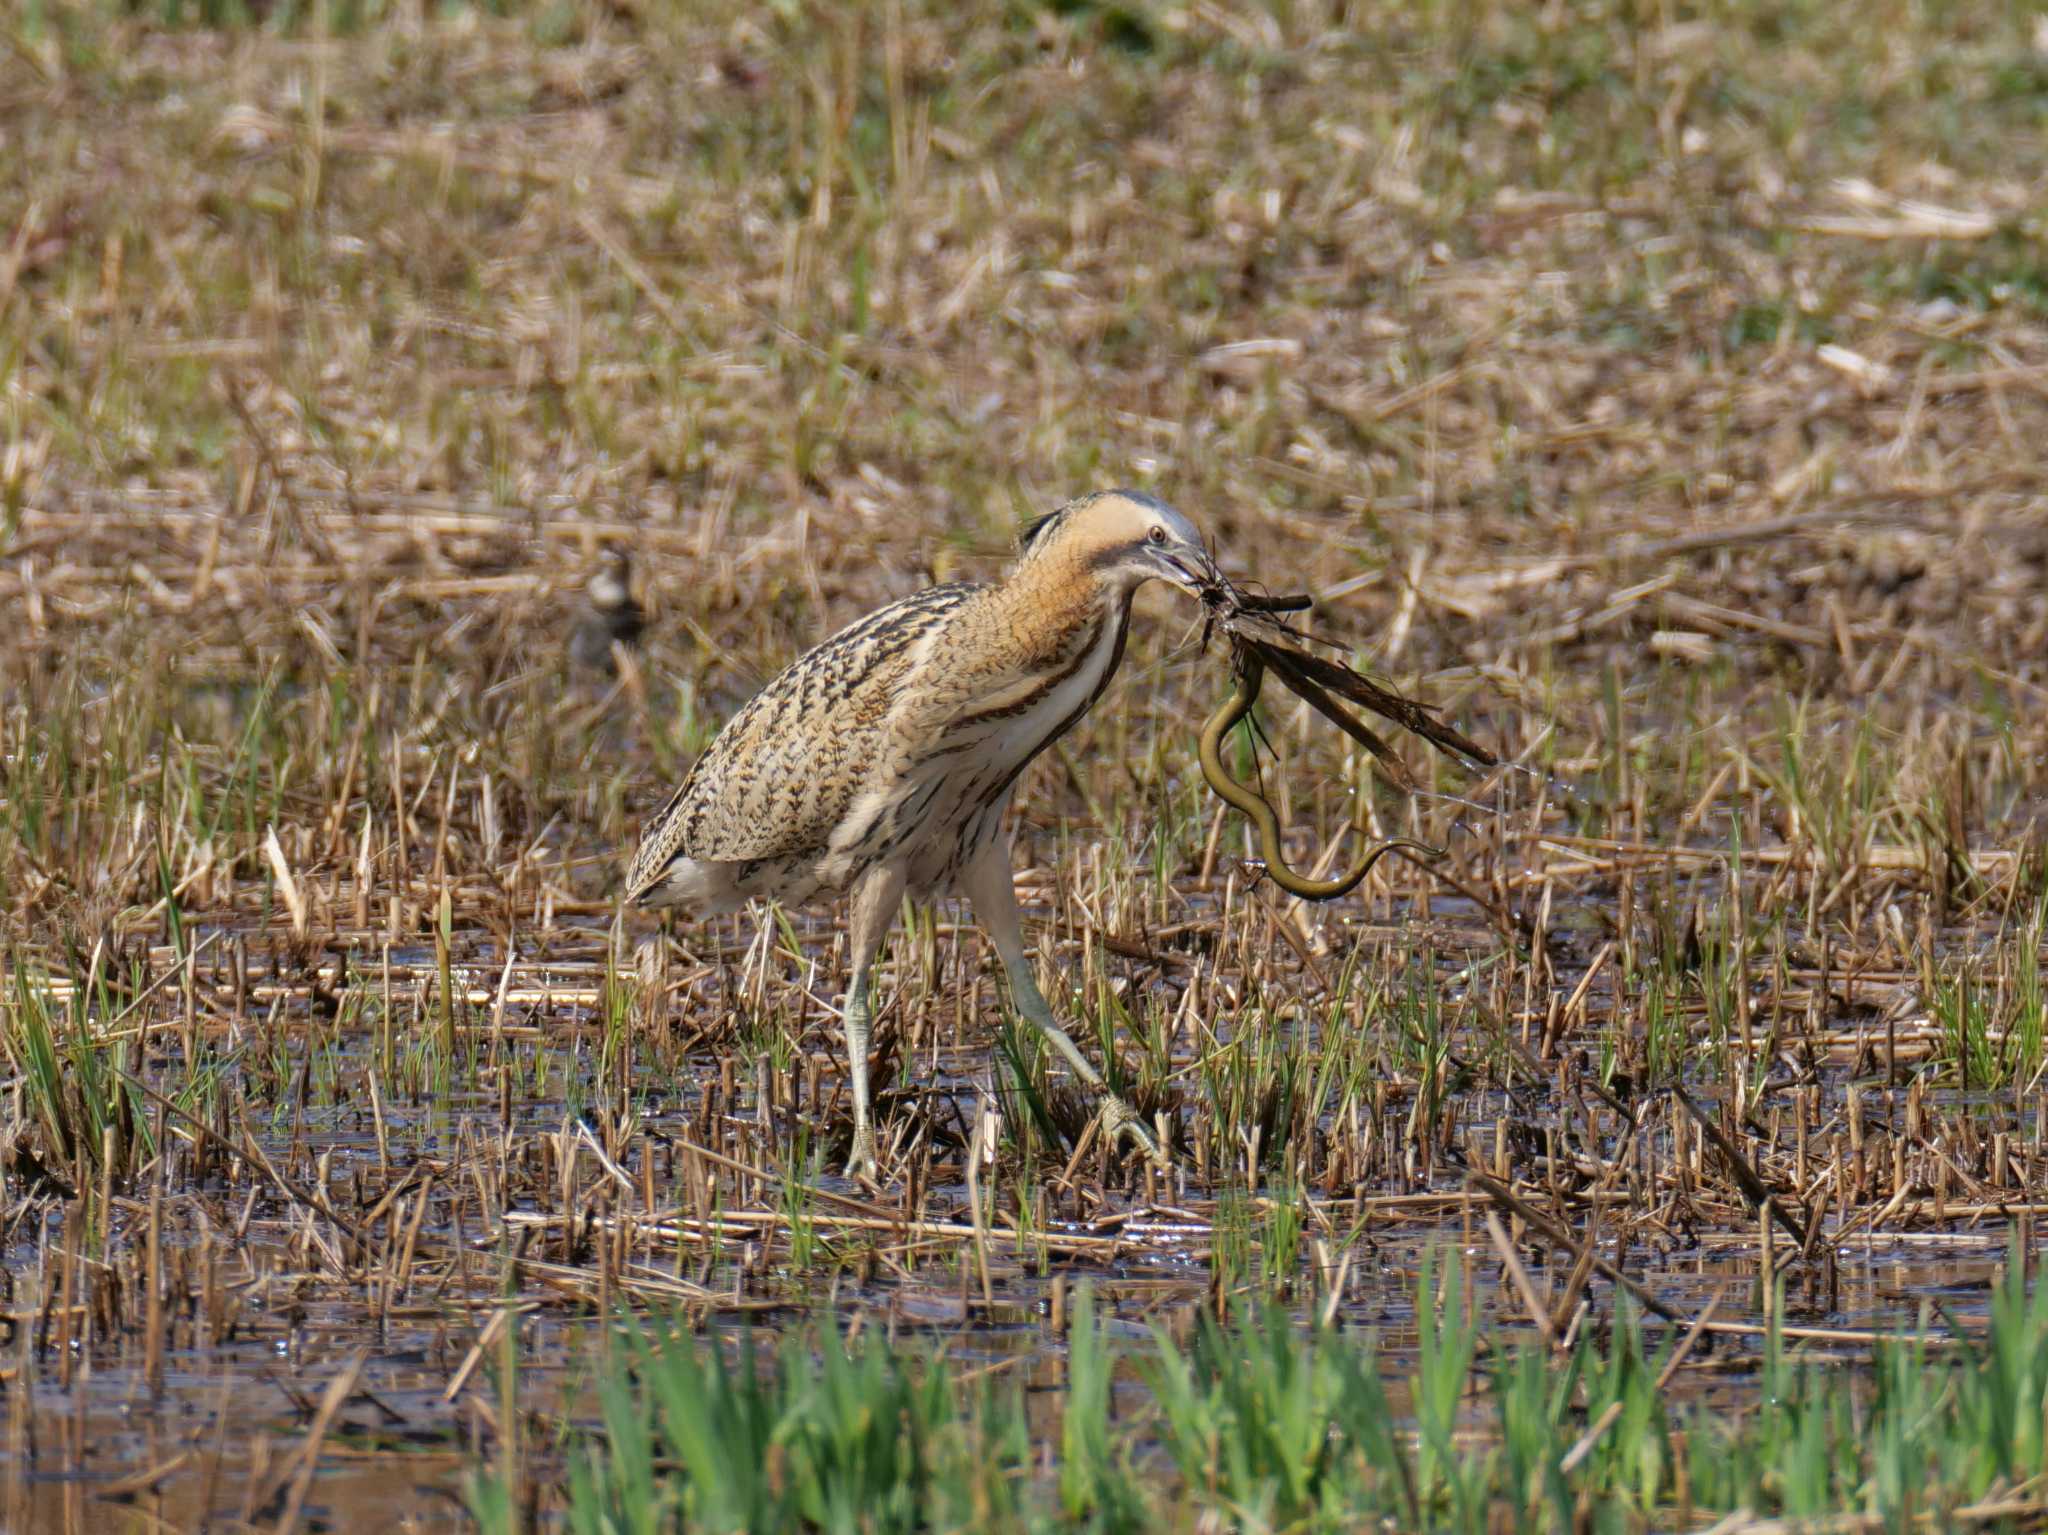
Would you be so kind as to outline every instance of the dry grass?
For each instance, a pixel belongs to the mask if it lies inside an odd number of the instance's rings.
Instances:
[[[1354,1321],[1401,1317],[1418,1248],[1449,1231],[1491,1280],[1490,1201],[1532,1273],[1483,1290],[1487,1308],[1561,1338],[1609,1259],[1689,1318],[1717,1279],[1783,1267],[1812,1325],[1855,1333],[1982,1269],[2048,1200],[2041,1092],[2048,582],[2048,279],[2039,259],[2048,55],[2018,12],[1937,18],[1924,8],[1297,7],[704,10],[564,0],[510,16],[329,3],[217,31],[45,0],[0,17],[0,873],[14,1412],[5,1519],[101,1527],[87,1482],[30,1483],[25,1402],[63,1404],[73,1430],[38,1456],[106,1478],[187,1456],[150,1507],[180,1528],[210,1507],[289,1524],[316,1463],[357,1517],[433,1506],[330,1452],[503,1444],[483,1361],[513,1337],[570,1402],[583,1308],[635,1293],[711,1315],[818,1303],[940,1321],[1011,1317],[1083,1270],[1132,1312],[1271,1288]],[[1138,1091],[1173,1114],[1183,1169],[1171,1182],[1071,1153],[1075,1109],[1035,1059],[999,1048],[995,977],[972,931],[919,917],[892,947],[884,1022],[897,1183],[882,1201],[809,1185],[844,1125],[833,1022],[839,938],[821,917],[653,931],[613,910],[620,849],[734,702],[836,624],[930,579],[991,571],[1023,514],[1108,483],[1142,483],[1203,522],[1233,572],[1323,596],[1316,624],[1523,769],[1476,779],[1412,755],[1434,796],[1370,795],[1375,823],[1452,849],[1438,873],[1389,859],[1351,901],[1307,910],[1257,885],[1193,765],[1194,730],[1226,686],[1220,661],[1181,649],[1197,615],[1150,596],[1124,681],[1021,786],[1027,908],[1075,1007],[1118,1037]],[[320,1418],[302,1457],[225,1455],[168,1416],[95,1440],[129,1396],[224,1404],[223,1421],[289,1427],[252,1363],[283,1347],[308,1413],[360,1346],[371,1391]],[[1302,864],[1335,862],[1362,764],[1306,709],[1266,706]],[[605,540],[631,547],[653,621],[616,686],[569,664],[579,585]],[[1000,1107],[995,1159],[968,1197],[961,1157],[981,1100]]]

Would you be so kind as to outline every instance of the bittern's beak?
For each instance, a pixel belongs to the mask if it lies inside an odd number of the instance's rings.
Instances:
[[[1196,544],[1180,543],[1159,547],[1153,551],[1153,558],[1160,577],[1183,590],[1199,597],[1214,589],[1223,580],[1211,557],[1205,549]]]

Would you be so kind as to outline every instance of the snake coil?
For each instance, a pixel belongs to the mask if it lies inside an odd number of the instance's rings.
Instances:
[[[1315,879],[1298,872],[1285,861],[1280,819],[1269,801],[1261,794],[1237,782],[1222,765],[1221,744],[1232,729],[1249,714],[1260,693],[1265,667],[1256,655],[1241,649],[1238,654],[1236,689],[1206,721],[1200,737],[1199,756],[1205,780],[1219,796],[1246,816],[1256,828],[1267,874],[1279,887],[1300,898],[1323,901],[1341,897],[1355,888],[1384,854],[1401,847],[1433,857],[1443,857],[1441,850],[1411,839],[1396,838],[1367,847],[1345,873],[1329,879]]]

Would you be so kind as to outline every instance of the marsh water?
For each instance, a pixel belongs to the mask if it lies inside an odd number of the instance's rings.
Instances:
[[[1412,1358],[1418,1275],[1453,1264],[1500,1342],[1537,1336],[1481,1224],[1491,1206],[1466,1175],[1504,1149],[1519,1177],[1600,1225],[1594,1248],[1682,1318],[1715,1306],[1715,1334],[1674,1382],[1679,1396],[1739,1403],[1762,1343],[1761,1230],[1706,1166],[1672,1198],[1673,1108],[1631,1106],[1645,1130],[1621,1146],[1622,1118],[1578,1081],[1590,1060],[1501,1088],[1483,1037],[1447,1038],[1471,1062],[1445,1092],[1457,1122],[1416,1157],[1411,1093],[1365,1095],[1390,1158],[1370,1181],[1332,1172],[1331,1147],[1356,1130],[1357,1095],[1326,1112],[1321,1185],[1260,1165],[1170,1175],[1039,1155],[1035,1186],[993,1162],[970,1190],[958,1125],[1025,1112],[990,1041],[992,989],[960,961],[959,930],[941,922],[923,936],[939,971],[902,976],[959,1038],[928,1038],[893,1085],[927,1135],[909,1186],[860,1189],[833,1175],[832,1036],[814,1021],[800,1042],[751,1025],[718,1031],[719,1045],[619,1059],[619,985],[634,956],[600,918],[569,918],[531,943],[450,929],[446,972],[460,1004],[444,1048],[424,1001],[395,1036],[381,1012],[435,985],[437,949],[379,941],[299,950],[273,933],[196,928],[189,968],[165,945],[134,957],[222,1016],[201,1066],[238,1086],[198,1120],[146,1103],[142,1119],[178,1143],[161,1186],[114,1189],[108,1234],[60,1198],[20,1210],[6,1233],[5,1265],[26,1305],[10,1312],[8,1418],[0,1465],[8,1528],[82,1531],[265,1525],[293,1507],[309,1529],[444,1529],[460,1521],[462,1479],[498,1439],[509,1403],[544,1438],[589,1417],[594,1373],[610,1367],[609,1308],[627,1302],[688,1318],[709,1348],[812,1321],[909,1342],[957,1372],[1006,1371],[1043,1400],[1064,1382],[1059,1317],[1087,1284],[1109,1337],[1135,1346],[1217,1304],[1217,1282],[1372,1339],[1396,1389]],[[1855,1002],[1838,1019],[1807,1013],[1808,1068],[1795,1076],[1788,1044],[1744,1142],[1761,1161],[1820,1165],[1856,1090],[1859,1139],[1931,1143],[1963,1122],[2007,1134],[2014,1188],[1937,1207],[1924,1173],[1900,1221],[1816,1199],[1833,1271],[1788,1266],[1782,1324],[1814,1360],[1865,1360],[1871,1335],[1911,1327],[1968,1332],[2029,1213],[2040,1127],[2013,1096],[1922,1091],[1911,1074],[1935,1045],[1915,1030],[1880,1034]],[[763,985],[828,1002],[831,925],[798,917],[774,953],[747,919],[684,942],[709,957],[677,995],[718,996],[759,1022]],[[1451,1008],[1473,988],[1474,909],[1436,899],[1437,979]],[[133,1257],[152,1218],[175,1302],[150,1359]],[[189,1069],[174,1010],[128,1059],[145,1082]],[[1576,1325],[1599,1329],[1641,1306],[1595,1275]],[[1564,1289],[1576,1257],[1535,1240],[1521,1251],[1543,1295]],[[1179,975],[1102,954],[1131,1007]],[[343,1371],[360,1371],[301,1463],[325,1390]],[[1269,1022],[1304,1059],[1324,1051],[1315,1022]],[[686,1039],[698,1020],[685,1009],[633,1025]],[[1625,1175],[1596,1190],[1592,1170],[1619,1157]],[[269,1161],[267,1170],[232,1144],[245,1132]],[[1211,1046],[1231,1047],[1230,1023],[1211,1018]],[[1896,1083],[1867,1075],[1888,1048]]]

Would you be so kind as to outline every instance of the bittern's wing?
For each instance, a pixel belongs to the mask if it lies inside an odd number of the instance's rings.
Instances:
[[[884,722],[920,641],[981,589],[971,583],[929,588],[872,613],[800,657],[744,706],[694,764],[680,788],[645,827],[628,879],[628,895],[635,898],[656,883],[676,856],[714,862],[741,862],[822,851],[869,780],[884,745]]]

